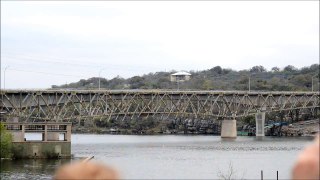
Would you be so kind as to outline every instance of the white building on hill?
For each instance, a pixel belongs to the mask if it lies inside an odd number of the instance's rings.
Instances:
[[[186,72],[181,71],[170,75],[170,81],[175,82],[181,82],[190,80],[191,74]]]

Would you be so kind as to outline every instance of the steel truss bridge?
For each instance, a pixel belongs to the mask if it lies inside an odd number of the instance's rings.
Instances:
[[[54,121],[54,122],[92,119],[109,120],[121,120],[145,117],[158,117],[163,119],[172,118],[186,118],[209,119],[215,118],[228,119],[236,119],[236,118],[255,114],[261,111],[268,112],[279,111],[281,112],[295,110],[307,109],[311,112],[319,110],[319,91],[315,92],[278,92],[218,91],[193,91],[145,90],[1,90],[0,112],[2,120],[15,117],[19,117],[19,121],[31,122],[40,121]]]

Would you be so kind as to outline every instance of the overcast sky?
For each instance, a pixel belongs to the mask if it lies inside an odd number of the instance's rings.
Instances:
[[[100,71],[102,77],[110,79],[118,75],[125,78],[151,72],[177,70],[206,70],[218,65],[227,68],[231,68],[236,70],[247,69],[255,65],[262,65],[268,69],[275,66],[282,67],[290,64],[299,67],[308,66],[319,62],[319,1],[260,1],[256,2],[248,1],[176,1],[172,2],[166,1],[145,1],[121,2],[100,1],[92,2],[86,1],[70,2],[15,2],[1,1],[1,83],[3,89],[4,81],[4,68],[9,66],[6,71],[6,88],[48,88],[52,85],[59,85],[93,77],[98,77]]]

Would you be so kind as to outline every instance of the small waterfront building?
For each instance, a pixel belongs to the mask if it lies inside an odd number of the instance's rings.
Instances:
[[[6,130],[12,134],[13,138],[12,140],[14,156],[17,158],[71,158],[71,123],[54,123],[56,122],[33,123],[5,122],[4,125]],[[33,139],[29,139],[25,136],[30,135],[36,137]]]
[[[190,80],[191,74],[186,72],[180,71],[181,72],[177,72],[175,73],[170,75],[170,81],[175,82],[181,82]]]

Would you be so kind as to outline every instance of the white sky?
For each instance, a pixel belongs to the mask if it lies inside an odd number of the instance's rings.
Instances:
[[[10,66],[6,71],[6,88],[47,88],[54,84],[59,85],[98,76],[101,69],[101,76],[110,79],[118,75],[125,78],[151,72],[177,70],[204,70],[219,65],[225,68],[231,68],[237,70],[250,68],[255,65],[262,65],[268,69],[275,66],[282,67],[290,64],[299,67],[308,66],[319,62],[319,1],[260,1],[256,2],[248,1],[176,1],[172,2],[166,1],[124,1],[116,2],[112,1],[44,2],[15,2],[1,1],[1,84],[4,85],[4,68]]]

